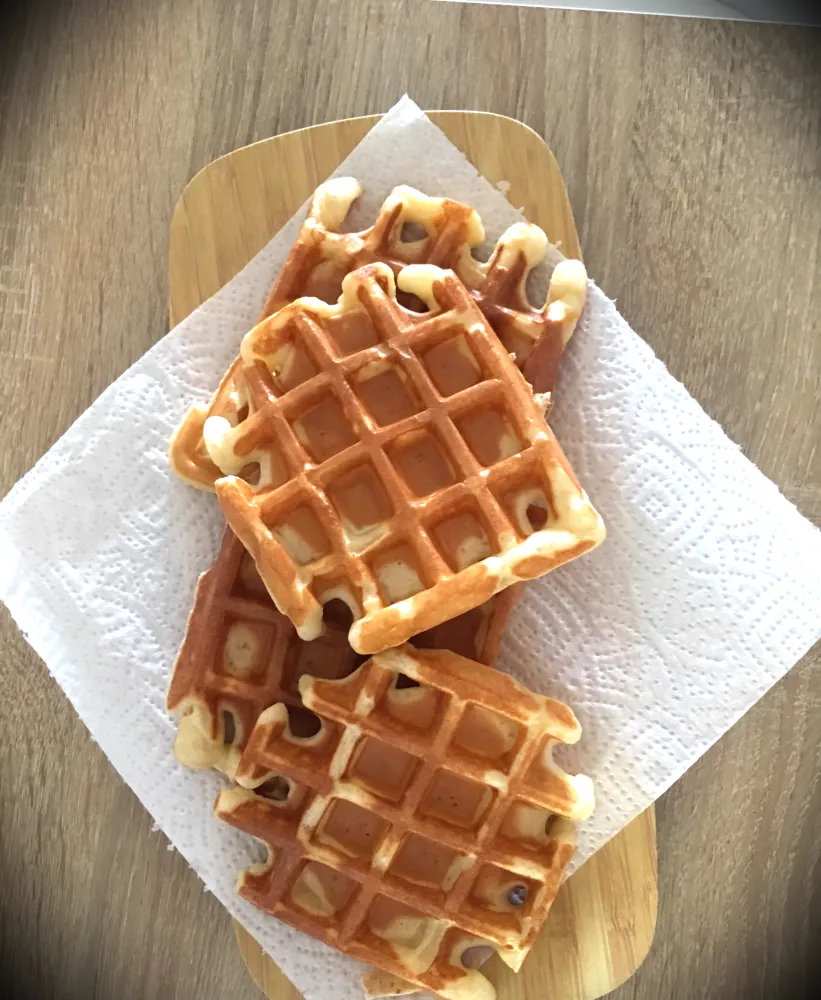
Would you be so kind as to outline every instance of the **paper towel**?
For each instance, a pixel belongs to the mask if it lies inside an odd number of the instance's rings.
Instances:
[[[592,283],[587,308],[565,358],[552,425],[609,531],[602,547],[529,586],[510,626],[499,664],[534,689],[568,701],[585,727],[580,745],[562,758],[594,777],[598,808],[582,831],[577,865],[663,792],[812,645],[821,633],[821,536],[743,456],[618,314],[612,302]],[[144,356],[94,403],[0,505],[0,597],[67,694],[93,736],[172,842],[233,915],[254,935],[308,999],[351,1000],[358,995],[358,964],[252,908],[234,893],[236,873],[261,855],[257,844],[214,818],[210,810],[222,779],[186,770],[171,756],[175,727],[164,711],[165,690],[191,603],[195,579],[212,561],[223,523],[214,500],[171,477],[166,458],[168,438],[191,402],[207,398],[255,319],[300,224],[296,217],[240,274]],[[355,175],[366,188],[354,222],[365,223],[397,182],[468,201],[479,210],[491,239],[520,217],[410,101],[405,98],[362,142],[336,173]]]

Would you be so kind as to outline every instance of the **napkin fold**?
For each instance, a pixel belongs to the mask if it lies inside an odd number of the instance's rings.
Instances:
[[[612,302],[591,282],[589,301],[564,360],[551,424],[609,530],[602,547],[530,585],[510,624],[498,664],[532,688],[571,704],[585,729],[580,745],[563,752],[563,762],[592,776],[597,788],[597,810],[581,831],[576,867],[661,794],[821,636],[821,532],[814,528],[740,452],[620,316]],[[102,394],[0,504],[0,597],[116,768],[206,885],[268,951],[308,1000],[359,1000],[358,964],[251,907],[234,892],[236,872],[261,857],[258,844],[212,817],[211,808],[222,780],[217,774],[188,772],[172,756],[175,725],[164,713],[165,693],[198,576],[214,558],[223,522],[215,500],[173,479],[166,458],[168,439],[191,402],[208,398],[256,317],[304,217],[304,209],[227,285],[170,333]],[[357,176],[366,190],[350,221],[358,228],[372,219],[388,191],[399,182],[468,202],[480,212],[491,242],[520,215],[467,161],[407,97],[376,126],[335,173]],[[543,292],[550,266],[539,276]]]

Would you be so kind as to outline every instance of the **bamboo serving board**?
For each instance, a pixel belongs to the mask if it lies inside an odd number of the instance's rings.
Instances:
[[[267,139],[235,151],[209,164],[187,185],[173,213],[169,259],[169,289],[171,324],[176,325],[236,274],[262,248],[376,123],[378,115],[329,123]],[[645,958],[653,938],[657,905],[657,867],[654,811],[651,807],[608,843],[561,888],[546,925],[518,976],[495,958],[484,969],[496,985],[501,1000],[592,1000],[613,990],[631,976]],[[508,198],[531,221],[540,225],[567,256],[581,257],[577,234],[563,179],[552,153],[536,133],[513,119],[481,112],[430,112],[430,117],[491,183],[509,182]],[[270,1000],[298,1000],[300,994],[245,929],[235,924],[238,945],[252,977]]]

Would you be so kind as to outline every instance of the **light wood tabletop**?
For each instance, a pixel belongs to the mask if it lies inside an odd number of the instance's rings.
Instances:
[[[66,4],[32,1],[0,16],[0,351],[4,388],[0,403],[0,495],[25,473],[93,399],[167,330],[168,232],[173,205],[192,174],[217,156],[259,138],[320,122],[386,110],[406,89],[425,108],[479,108],[519,118],[544,136],[563,169],[588,269],[677,376],[754,462],[816,523],[821,521],[821,38],[813,29],[407,0],[83,0]],[[133,1000],[259,997],[234,944],[229,918],[166,841],[89,736],[59,689],[2,608],[0,619],[0,984],[3,996]],[[808,995],[821,927],[821,692],[818,649],[763,698],[658,804],[660,895],[656,941],[639,972],[612,996],[620,998],[798,998]]]

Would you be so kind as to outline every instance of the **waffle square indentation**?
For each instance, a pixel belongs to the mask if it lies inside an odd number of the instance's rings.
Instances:
[[[485,864],[480,868],[468,899],[468,906],[484,919],[490,917],[499,929],[507,928],[516,931],[520,931],[539,897],[542,883],[493,864]]]
[[[378,815],[345,799],[334,798],[325,810],[313,838],[320,844],[334,848],[351,857],[369,861],[378,849],[389,826],[388,822]]]
[[[522,744],[526,735],[523,727],[514,720],[483,706],[473,704],[468,706],[462,714],[452,738],[452,745],[456,751],[472,758],[478,763],[503,772],[508,771]]]
[[[404,600],[427,589],[421,562],[410,542],[401,541],[380,551],[370,559],[370,567],[383,602],[387,605]]]
[[[292,427],[297,438],[312,458],[320,463],[357,442],[357,436],[350,424],[338,400],[328,393],[293,420]]]
[[[357,882],[345,874],[317,861],[309,861],[302,869],[290,889],[290,902],[299,909],[318,919],[327,919],[335,916],[345,910],[358,888]]]
[[[440,889],[444,892],[449,892],[459,875],[471,863],[472,859],[447,846],[415,833],[411,833],[404,838],[390,866],[389,874],[395,877],[419,886]]]
[[[270,369],[272,373],[274,386],[278,395],[282,395],[315,377],[319,373],[319,368],[300,339],[300,334],[296,323],[291,323],[288,329],[284,341],[280,343],[270,361]]]
[[[390,449],[391,460],[413,495],[421,498],[432,494],[457,482],[457,477],[453,465],[442,446],[435,436],[426,430],[401,436],[395,441]]]
[[[447,397],[472,386],[483,380],[483,376],[479,363],[474,355],[464,334],[460,334],[431,348],[422,354],[422,360],[428,374],[441,396]]]
[[[415,392],[400,368],[387,361],[379,360],[370,363],[357,371],[351,379],[354,390],[378,426],[387,426],[400,421],[420,411],[422,407]]]
[[[296,507],[270,526],[272,534],[288,553],[294,563],[301,566],[310,564],[331,552],[331,543],[316,514],[307,503]]]
[[[378,330],[368,313],[363,310],[345,313],[327,319],[324,325],[338,352],[343,357],[357,353],[380,343],[382,339]]]
[[[403,674],[398,674],[386,691],[382,702],[379,707],[380,714],[384,714],[394,723],[402,727],[409,726],[416,730],[432,731],[442,709],[442,697],[440,693],[407,677]]]
[[[225,634],[221,654],[215,664],[218,672],[226,676],[247,681],[263,681],[266,672],[272,648],[276,638],[276,631],[272,624],[248,618],[228,616],[224,622]]]
[[[431,529],[431,534],[442,556],[454,572],[458,572],[487,558],[494,554],[494,548],[488,533],[478,515],[474,511],[467,509],[452,514],[434,524]]]
[[[463,438],[473,454],[482,465],[489,467],[520,452],[523,447],[523,443],[512,422],[501,409],[493,406],[484,406],[457,417],[455,422]]]
[[[392,802],[401,801],[419,763],[417,758],[401,749],[370,737],[364,737],[359,743],[354,751],[348,770],[348,777],[375,795]]]
[[[344,532],[353,551],[360,552],[384,534],[386,524],[393,515],[393,508],[382,484],[371,463],[365,463],[345,472],[328,485],[327,492],[340,518]]]
[[[450,825],[465,829],[475,829],[486,815],[494,797],[494,790],[486,785],[466,778],[444,769],[439,769],[421,799],[418,811],[421,815],[439,820]]]

